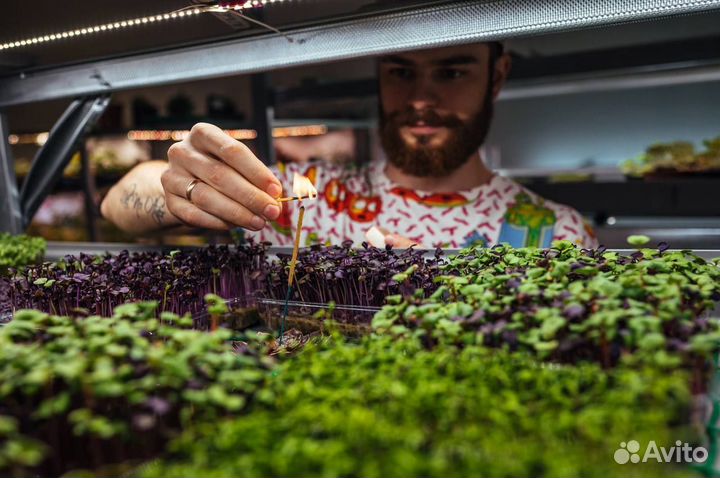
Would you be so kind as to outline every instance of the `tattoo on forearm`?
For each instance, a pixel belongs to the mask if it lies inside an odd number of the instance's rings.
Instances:
[[[134,210],[138,218],[144,213],[150,216],[157,224],[162,225],[165,214],[165,199],[162,195],[152,196],[143,196],[137,193],[137,184],[132,184],[129,189],[125,190],[121,198],[121,202],[126,209]]]

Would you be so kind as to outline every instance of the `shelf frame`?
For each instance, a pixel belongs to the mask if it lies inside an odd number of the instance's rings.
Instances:
[[[7,116],[0,110],[0,232],[8,232],[14,234],[22,233],[23,227],[23,217],[19,191],[15,174],[13,157],[8,139],[9,135]]]
[[[284,35],[266,34],[100,60],[20,72],[0,77],[0,200],[0,229],[18,233],[18,201],[8,136],[7,118],[2,114],[7,107],[57,99],[105,96],[117,91],[242,74],[257,74],[277,69],[425,48],[446,46],[589,28],[689,14],[720,9],[720,0],[576,0],[561,2],[554,0],[467,0],[455,2],[446,2],[394,12],[333,21],[317,26],[289,29],[285,33],[294,39],[291,43]],[[518,89],[516,95],[537,95],[536,85],[527,85],[526,90]],[[259,109],[268,106],[258,102]],[[596,87],[591,83],[586,89]]]
[[[131,243],[121,243],[101,242],[89,244],[84,242],[70,242],[48,241],[47,249],[44,260],[58,260],[68,255],[77,255],[81,253],[96,255],[101,255],[106,253],[115,254],[125,251],[132,253],[147,252],[159,252],[168,253],[174,250],[191,251],[203,248],[208,246],[173,246],[169,245],[153,246]],[[720,249],[699,249],[692,252],[703,258],[708,259],[720,257]],[[292,247],[271,247],[266,251],[269,257],[276,258],[278,254],[288,255],[292,253]],[[422,252],[428,259],[435,256],[435,249],[415,249]],[[614,248],[609,250],[629,255],[636,249]],[[460,249],[444,249],[443,253],[447,256],[458,253]]]
[[[160,51],[16,74],[0,78],[0,108],[34,102],[218,77],[269,71],[275,69],[416,49],[493,40],[617,24],[720,9],[720,0],[665,0],[661,3],[650,0],[607,0],[558,2],[554,0],[537,0],[530,2],[519,0],[472,0],[371,16],[286,31],[295,41],[291,43],[284,37],[273,33],[206,44]]]

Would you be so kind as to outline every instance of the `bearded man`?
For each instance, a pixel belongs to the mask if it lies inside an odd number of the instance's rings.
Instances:
[[[499,43],[482,43],[409,52],[380,57],[378,67],[381,146],[383,150],[361,167],[349,168],[330,164],[290,165],[282,171],[265,166],[247,147],[211,124],[196,124],[188,137],[170,147],[167,162],[155,161],[139,165],[110,190],[102,205],[103,215],[125,230],[139,232],[161,227],[184,224],[209,229],[244,228],[248,234],[277,245],[292,245],[295,203],[279,203],[277,197],[290,194],[294,172],[310,177],[320,194],[316,200],[303,201],[306,208],[302,244],[361,242],[372,225],[382,231],[384,242],[395,247],[459,247],[505,243],[518,247],[548,247],[553,240],[566,239],[584,247],[595,247],[597,242],[577,211],[543,199],[509,179],[494,174],[483,162],[479,152],[490,127],[494,103],[510,71],[510,58]]]

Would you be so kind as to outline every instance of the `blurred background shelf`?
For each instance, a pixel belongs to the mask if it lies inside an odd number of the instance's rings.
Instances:
[[[605,218],[613,216],[632,216],[675,217],[679,216],[696,217],[716,217],[720,227],[720,201],[710,200],[718,196],[720,189],[720,178],[702,178],[690,179],[684,178],[647,181],[635,180],[620,182],[592,182],[553,183],[536,181],[523,183],[530,189],[548,199],[565,204],[571,204],[581,212]]]

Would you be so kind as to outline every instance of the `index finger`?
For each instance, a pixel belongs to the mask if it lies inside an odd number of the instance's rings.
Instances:
[[[273,198],[278,198],[282,193],[282,187],[280,182],[265,164],[257,158],[247,146],[231,137],[218,127],[207,123],[199,123],[193,126],[189,139],[192,145],[199,150],[211,155],[224,162],[234,169],[257,187],[266,192]]]

